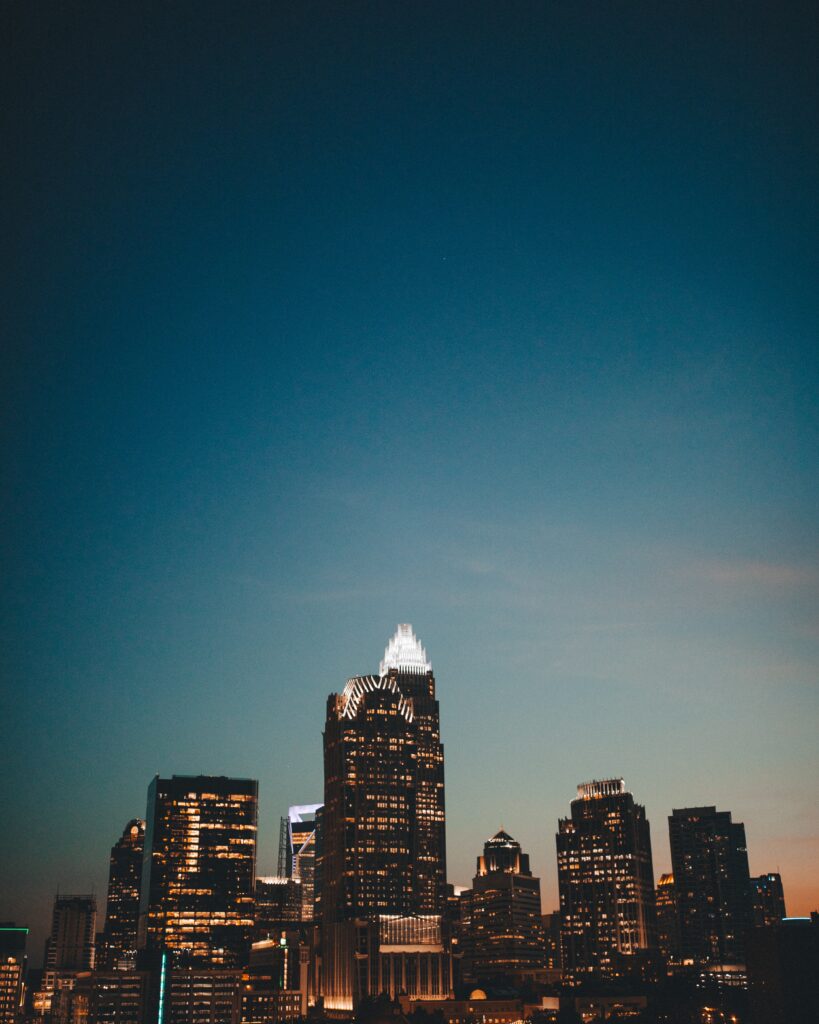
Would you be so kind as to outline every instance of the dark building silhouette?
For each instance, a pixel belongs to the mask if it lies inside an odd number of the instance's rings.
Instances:
[[[676,893],[673,874],[662,874],[657,885],[655,897],[656,901],[657,928],[659,951],[666,962],[671,965],[679,963],[680,948]]]
[[[16,926],[13,922],[0,922],[0,1024],[17,1024],[21,1012],[27,961],[26,956],[26,948],[28,928]]]
[[[752,922],[751,890],[744,825],[732,822],[731,812],[719,812],[712,806],[674,810],[669,819],[671,856],[676,892],[681,960],[685,963],[717,969],[724,973],[726,968],[739,969],[745,960],[744,937]]]
[[[258,784],[255,780],[200,776],[175,776],[166,780],[156,776],[149,786],[139,922],[139,946],[150,952],[168,951],[175,963],[210,964],[216,967],[242,966],[249,947],[254,923],[254,885],[257,827]]]
[[[819,914],[814,913],[810,918],[785,918],[776,923],[751,929],[747,941],[747,965],[751,1024],[795,1024],[819,1020]]]
[[[786,911],[783,887],[781,877],[778,873],[769,873],[751,878],[751,890],[754,926],[765,926],[777,923],[786,917]]]
[[[464,975],[474,979],[488,979],[499,976],[521,976],[544,970],[544,947],[540,890],[540,880],[531,874],[528,855],[522,852],[520,844],[501,829],[485,843],[483,855],[478,857],[472,889],[461,894],[461,900],[468,905],[469,931],[465,934]]]
[[[292,927],[301,920],[302,904],[301,882],[297,879],[277,876],[266,876],[255,879],[255,920],[254,937],[256,941],[269,938],[278,938],[282,931]]]
[[[46,972],[67,972],[92,970],[95,965],[95,943],[97,910],[95,897],[91,895],[56,896],[53,909],[51,931],[47,942],[44,968]]]
[[[582,784],[571,806],[571,817],[560,820],[557,838],[558,877],[560,900],[563,979],[574,986],[589,981],[644,975],[657,957],[657,932],[650,831],[644,808],[626,790],[622,778]]]
[[[102,945],[98,959],[100,968],[107,970],[114,969],[133,969],[136,964],[137,936],[142,868],[144,849],[145,821],[134,819],[127,823],[121,837],[112,848],[110,856],[106,917]]]
[[[450,965],[442,928],[447,902],[445,857],[444,764],[434,677],[426,654],[409,625],[400,625],[387,647],[378,675],[352,677],[342,692],[328,697],[324,741],[325,797],[321,820],[320,904],[323,924],[324,1002],[327,1009],[346,1012],[367,995],[404,992],[440,998],[450,992]]]

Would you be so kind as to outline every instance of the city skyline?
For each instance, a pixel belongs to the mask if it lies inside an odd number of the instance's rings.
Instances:
[[[529,855],[547,913],[557,908],[555,832],[580,783],[622,777],[652,825],[655,880],[671,871],[666,820],[675,808],[717,806],[745,825],[752,877],[779,872],[790,914],[817,908],[819,651],[817,189],[817,8],[801,3],[567,5],[556,3],[178,3],[153,6],[4,4],[2,9],[7,156],[0,171],[6,263],[2,277],[3,398],[0,631],[4,798],[0,866],[0,917],[29,926],[32,962],[39,958],[55,891],[104,895],[109,852],[128,821],[143,818],[151,778],[212,773],[259,780],[259,873],[276,873],[279,822],[289,807],[322,800],[322,732],[327,694],[373,672],[396,623],[412,622],[435,667],[446,756],[447,880],[468,886],[476,850],[503,825]]]
[[[416,637],[411,624],[399,624],[393,636],[389,638],[376,675],[349,678],[345,696],[353,684],[362,680],[372,679],[374,686],[377,679],[389,680],[389,675],[391,668],[394,676],[402,663],[402,656],[411,663],[408,667],[422,678],[424,671],[432,671],[431,656],[428,660],[426,649],[422,647],[420,637]],[[547,880],[542,893],[542,911],[547,914],[558,908],[556,852],[553,845],[547,851],[539,850],[534,855],[534,863],[546,867],[543,873]],[[659,826],[655,824],[654,838],[651,847],[654,863],[653,872],[655,885],[666,872],[665,862],[671,863],[668,829],[668,821],[672,816],[672,808],[669,808],[667,814],[662,816]],[[612,777],[605,781],[587,779],[576,786],[578,799],[588,791],[613,787],[612,792],[621,793],[630,798],[635,791],[619,778]],[[259,849],[264,851],[259,855],[256,873],[257,877],[263,877],[273,873],[272,869],[274,862],[277,866],[282,856],[279,847],[264,850],[263,843],[259,840]],[[44,937],[48,931],[48,924],[42,924],[35,919],[23,921],[31,929],[32,941],[29,950],[29,955],[36,964],[37,956],[37,940],[42,930]],[[107,921],[104,896],[105,886],[98,890],[92,886],[89,890],[101,901],[99,917],[99,931],[102,932],[102,923]],[[789,891],[786,877],[784,883],[790,916],[798,916],[804,912],[809,913],[813,906],[795,907],[789,897]],[[148,805],[146,815],[151,816],[152,794],[159,780],[158,775],[148,786]],[[178,778],[177,788],[185,789],[185,779],[195,777],[183,772],[173,772],[174,776]],[[696,807],[694,801],[690,801],[679,809],[673,809],[675,815],[685,809],[702,810]],[[314,810],[319,805],[293,805],[288,810]],[[464,888],[468,888],[468,881],[450,877],[446,880]],[[262,836],[266,830],[272,839],[273,833],[269,822],[267,830],[263,828],[263,822],[260,817],[258,833]],[[753,845],[749,844],[748,858],[752,865],[758,860],[753,855]],[[49,907],[49,918],[52,913],[52,892],[44,895]],[[555,828],[552,836],[553,844],[563,816],[555,820]],[[231,781],[236,781],[256,784],[255,777]],[[524,833],[530,832],[532,823],[526,822]],[[212,776],[226,776],[226,773],[208,773]],[[135,821],[128,821],[125,831],[133,825]],[[486,836],[486,844],[491,843],[493,836]],[[20,920],[25,920],[25,913],[17,915]],[[550,889],[554,889],[554,899],[551,898]],[[277,834],[281,839],[281,829]],[[351,698],[357,697],[354,691]],[[648,815],[649,825],[652,818]],[[269,865],[270,871],[264,869]],[[454,859],[459,862],[459,856]],[[64,888],[63,892],[70,891]]]

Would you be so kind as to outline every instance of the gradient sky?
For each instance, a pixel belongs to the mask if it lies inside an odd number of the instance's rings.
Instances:
[[[484,840],[501,825],[522,842],[543,882],[545,910],[556,906],[555,828],[582,780],[622,774],[653,824],[655,873],[669,869],[666,817],[673,807],[714,803],[746,824],[752,873],[781,869],[790,913],[819,907],[817,440],[817,17],[815,3],[464,3],[4,4],[3,404],[2,799],[0,915],[32,926],[36,961],[55,890],[105,892],[108,850],[129,818],[142,814],[154,773],[238,774],[260,779],[260,872],[274,871],[279,814],[322,797],[321,735],[326,697],[353,674],[374,671],[397,621],[414,623],[437,672],[446,760],[450,880],[467,884]]]

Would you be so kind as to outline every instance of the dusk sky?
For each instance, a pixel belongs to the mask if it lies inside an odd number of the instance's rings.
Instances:
[[[30,954],[38,962],[54,894],[95,891],[103,908],[110,847],[129,818],[145,815],[147,786],[154,773],[249,775],[260,780],[259,874],[275,872],[279,818],[291,804],[321,801],[324,701],[353,674],[374,672],[397,622],[412,622],[435,668],[445,749],[449,880],[468,885],[484,840],[502,825],[523,845],[543,883],[545,911],[557,906],[554,832],[582,780],[622,775],[651,820],[655,876],[670,869],[667,820],[672,808],[713,803],[746,824],[751,872],[781,870],[789,914],[819,908],[819,654],[817,158],[817,5],[809,3],[543,3],[4,4],[2,11],[4,110],[3,212],[2,799],[0,917],[33,927]]]

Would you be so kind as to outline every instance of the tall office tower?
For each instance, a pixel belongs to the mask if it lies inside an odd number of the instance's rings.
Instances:
[[[780,873],[769,873],[751,878],[751,885],[754,925],[758,927],[778,924],[786,915],[784,893]]]
[[[680,949],[676,893],[673,874],[662,874],[656,888],[656,904],[658,939],[660,952],[667,964],[675,964],[679,962]]]
[[[745,956],[744,935],[752,921],[751,891],[744,825],[732,822],[731,812],[719,812],[713,806],[673,810],[669,820],[671,857],[676,890],[681,956],[683,962],[721,969],[743,965]]]
[[[622,778],[580,784],[569,818],[561,819],[556,837],[561,918],[563,979],[574,986],[586,980],[604,980],[642,974],[657,954],[657,933],[650,830],[645,811],[626,790]]]
[[[413,869],[415,877],[414,900],[419,913],[444,914],[447,897],[444,783],[444,752],[440,737],[439,706],[432,667],[410,624],[400,624],[388,644],[380,668],[381,677],[395,683],[405,698],[412,701],[414,721],[417,725],[417,785],[413,855]]]
[[[324,737],[325,765],[323,916],[329,922],[375,913],[408,914],[441,914],[446,903],[443,746],[440,741],[438,702],[435,697],[435,680],[425,652],[408,625],[399,625],[385,652],[380,675],[350,678],[342,694],[329,696]]]
[[[255,780],[200,776],[174,776],[166,780],[156,776],[149,786],[140,904],[139,948],[172,953],[174,962],[226,966],[242,965],[249,948],[254,922],[254,885],[257,827],[258,784]]]
[[[26,964],[26,942],[29,928],[15,926],[13,922],[0,922],[0,1024],[18,1024],[22,1010]]]
[[[91,895],[56,896],[53,909],[51,933],[47,941],[44,967],[46,972],[71,972],[92,970],[95,966],[95,943],[97,910],[95,897]]]
[[[386,650],[379,674],[351,678],[342,693],[329,696],[324,737],[325,797],[322,819],[321,908],[324,927],[324,1008],[347,1012],[363,996],[404,991],[411,997],[442,998],[449,994],[450,963],[442,932],[442,916],[446,907],[443,758],[434,677],[426,654],[409,625],[400,625]],[[355,960],[354,951],[368,950],[368,958]]]
[[[464,976],[476,979],[488,979],[502,975],[522,977],[543,970],[545,954],[541,914],[540,880],[531,874],[528,855],[523,853],[519,843],[501,829],[485,843],[483,855],[477,858],[477,871],[469,897],[470,911],[470,934],[467,941],[470,963],[464,965]]]
[[[300,920],[307,922],[315,919],[315,871],[316,849],[316,814],[322,804],[290,806],[287,818],[281,818],[279,854],[279,876],[295,879],[300,883],[301,903]]]
[[[109,875],[106,917],[99,965],[104,969],[132,970],[136,964],[137,934],[142,867],[144,847],[145,821],[134,819],[127,823],[121,837],[112,848],[109,863]]]

